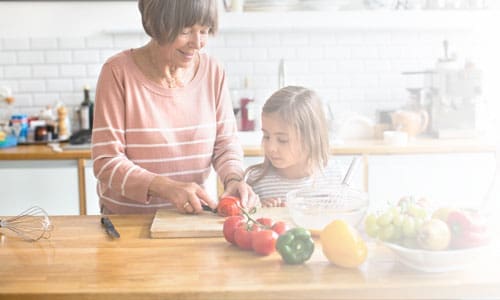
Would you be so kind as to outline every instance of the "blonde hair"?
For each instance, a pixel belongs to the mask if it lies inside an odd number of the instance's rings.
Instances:
[[[262,115],[266,114],[277,113],[280,118],[288,123],[291,128],[295,131],[303,149],[307,156],[307,162],[309,167],[313,172],[318,171],[322,171],[328,163],[329,151],[329,141],[328,126],[322,102],[318,95],[313,91],[304,87],[296,86],[287,86],[277,91],[270,96],[262,108]],[[272,166],[266,156],[263,163],[258,164],[251,166],[247,169],[246,174],[257,171],[257,176],[250,179],[250,184],[257,182],[265,175]]]
[[[150,37],[156,40],[161,44],[169,43],[173,42],[183,29],[197,24],[210,27],[210,33],[215,34],[218,29],[218,13],[216,0],[139,0],[138,5],[142,20],[142,24],[145,31]]]

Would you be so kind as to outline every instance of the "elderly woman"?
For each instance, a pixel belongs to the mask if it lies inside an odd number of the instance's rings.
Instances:
[[[197,213],[202,211],[202,203],[214,208],[218,203],[204,191],[203,185],[213,166],[224,186],[224,196],[229,195],[241,198],[243,206],[251,207],[259,203],[258,198],[252,190],[243,180],[242,148],[236,136],[237,129],[227,85],[228,80],[222,67],[212,58],[200,51],[207,43],[209,35],[214,34],[218,26],[217,5],[216,0],[138,0],[144,30],[151,38],[147,44],[139,48],[125,50],[108,59],[103,67],[97,84],[92,141],[92,157],[94,161],[94,173],[98,181],[97,191],[103,213],[123,214],[132,213],[153,213],[157,208],[171,206],[184,213]]]

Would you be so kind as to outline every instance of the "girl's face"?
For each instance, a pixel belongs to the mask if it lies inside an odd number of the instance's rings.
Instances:
[[[193,26],[184,28],[174,41],[160,46],[166,60],[169,61],[169,64],[180,68],[185,68],[191,65],[194,61],[196,53],[207,44],[208,37],[210,28],[206,26],[195,25]]]
[[[262,113],[262,129],[263,133],[262,144],[266,156],[270,162],[278,171],[283,176],[290,178],[299,178],[307,175],[306,164],[307,158],[302,148],[301,143],[295,130],[289,127],[287,123],[282,120],[277,113]]]

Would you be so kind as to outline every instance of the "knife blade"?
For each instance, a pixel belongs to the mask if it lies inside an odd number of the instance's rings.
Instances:
[[[109,237],[116,239],[116,238],[120,238],[120,234],[119,233],[116,229],[111,221],[107,216],[103,216],[102,218],[101,216],[101,223]]]
[[[209,211],[215,213],[217,213],[217,208],[213,209],[207,205],[205,204],[201,204],[202,207],[204,211]]]

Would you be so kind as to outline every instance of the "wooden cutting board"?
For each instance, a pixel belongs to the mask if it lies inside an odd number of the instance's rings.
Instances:
[[[186,214],[182,214],[173,209],[159,209],[156,213],[150,228],[150,234],[151,238],[170,238],[193,237],[223,237],[222,229],[225,218],[211,212],[203,212],[196,215]],[[289,215],[287,208],[259,208],[257,212],[251,215],[255,219],[261,217],[267,217],[271,218],[275,221],[281,220],[291,225],[293,224]]]

